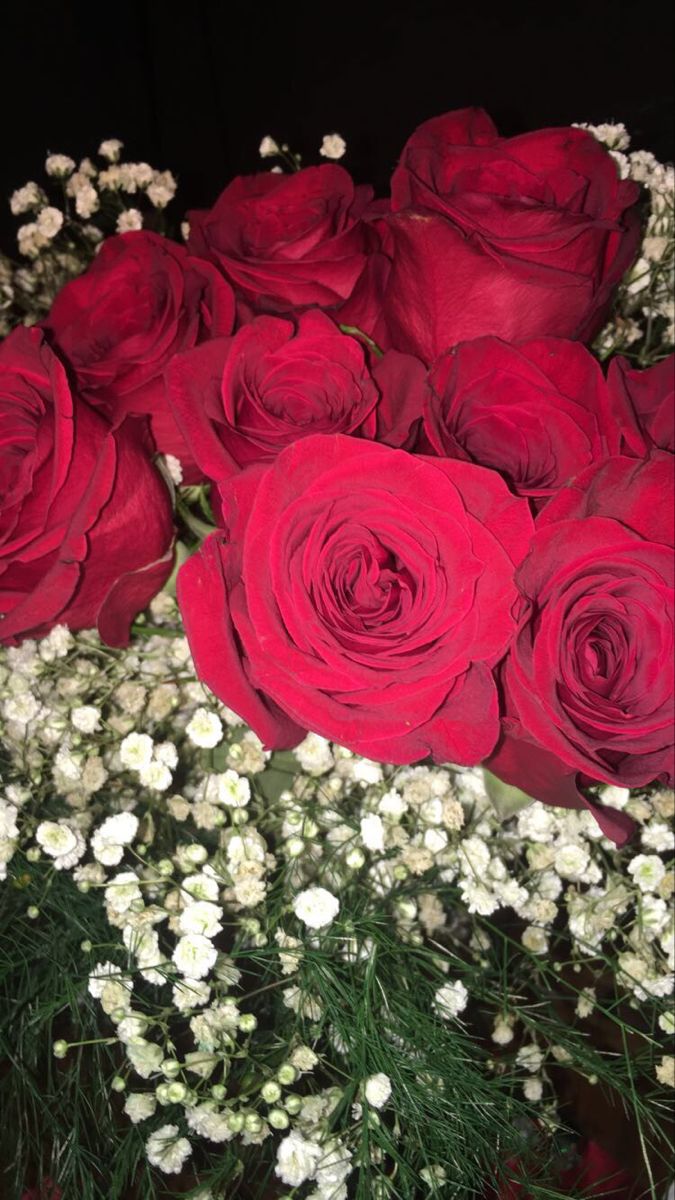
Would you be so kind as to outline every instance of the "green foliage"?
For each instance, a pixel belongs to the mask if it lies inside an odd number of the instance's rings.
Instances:
[[[545,1144],[536,1133],[537,1110],[524,1101],[508,1055],[496,1071],[490,1043],[480,1036],[481,1011],[494,1011],[502,994],[527,1031],[543,1044],[561,1046],[581,1073],[597,1077],[599,1087],[630,1107],[643,1132],[646,1153],[652,1156],[665,1118],[637,1086],[644,1067],[651,1069],[648,1038],[642,1061],[628,1054],[627,1039],[640,1031],[620,1013],[619,998],[603,1005],[608,1018],[624,1031],[625,1055],[605,1055],[560,1015],[558,1003],[574,994],[549,962],[528,954],[503,930],[489,923],[492,947],[480,964],[461,957],[448,945],[435,948],[403,944],[392,928],[388,914],[360,911],[356,898],[336,923],[336,947],[349,932],[356,952],[349,958],[331,952],[329,941],[316,950],[306,946],[298,974],[282,977],[274,949],[235,944],[231,954],[244,973],[245,1007],[256,1014],[265,1036],[256,1038],[256,1056],[232,1064],[239,1092],[252,1091],[282,1062],[294,1038],[322,1048],[337,1044],[344,1054],[325,1053],[319,1069],[325,1087],[339,1087],[342,1098],[326,1120],[326,1132],[342,1133],[352,1125],[351,1106],[362,1100],[358,1087],[365,1077],[381,1071],[392,1079],[393,1103],[365,1121],[350,1193],[357,1200],[414,1200],[425,1195],[460,1200],[484,1196],[486,1181],[507,1178],[513,1158],[538,1164],[530,1187],[534,1200],[553,1200],[561,1194],[553,1182],[567,1133],[553,1121]],[[87,993],[87,974],[95,960],[120,955],[96,892],[81,894],[68,878],[22,860],[0,895],[0,1056],[5,1064],[0,1080],[0,1155],[4,1171],[1,1195],[17,1199],[24,1188],[47,1174],[58,1180],[66,1195],[88,1200],[148,1200],[167,1195],[167,1179],[146,1166],[143,1134],[129,1123],[110,1084],[122,1065],[119,1050],[108,1042],[111,1027]],[[216,1195],[255,1200],[286,1194],[272,1175],[273,1156],[257,1146],[199,1148],[192,1177],[182,1176],[180,1195],[188,1196],[197,1183],[210,1183]],[[451,965],[451,978],[462,978],[471,996],[466,1025],[434,1016],[433,994],[446,978],[442,963]],[[315,1021],[295,1014],[282,1003],[281,988],[291,985],[321,999],[322,1015]],[[437,1165],[443,1166],[448,1181],[435,1191],[420,1185],[420,1170]],[[50,1047],[56,1038],[88,1043],[58,1062]],[[179,1115],[166,1107],[155,1116],[154,1127]],[[40,908],[36,921],[25,916],[30,903]]]
[[[109,1086],[117,1066],[114,1050],[104,1041],[79,1048],[61,1062],[52,1056],[52,1041],[64,1037],[79,1041],[101,1038],[100,1015],[85,988],[91,955],[80,949],[84,939],[94,942],[94,953],[105,954],[110,948],[110,929],[97,896],[78,893],[70,879],[26,863],[0,891],[0,1059],[4,1064],[0,1078],[0,1160],[2,1167],[0,1194],[12,1199],[47,1175],[58,1181],[65,1195],[88,1200],[105,1200],[130,1196],[132,1179],[144,1174],[142,1137],[120,1113]],[[25,915],[29,904],[39,905],[40,917],[33,921]]]

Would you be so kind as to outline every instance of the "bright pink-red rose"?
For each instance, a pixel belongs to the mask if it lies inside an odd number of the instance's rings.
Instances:
[[[253,312],[292,312],[310,306],[329,307],[341,305],[352,296],[378,240],[371,227],[362,219],[373,194],[370,186],[355,186],[349,174],[341,166],[333,164],[303,169],[290,175],[266,173],[234,178],[210,210],[189,212],[190,230],[188,245],[191,252],[214,261]]]
[[[510,345],[490,336],[465,343],[442,355],[430,369],[423,428],[436,454],[456,457],[498,470],[517,494],[543,503],[583,469],[619,451],[619,427],[611,414],[605,381],[597,362],[582,344],[555,338],[541,338]]]
[[[309,728],[370,758],[406,764],[431,754],[437,760],[477,764],[493,748],[499,729],[497,694],[492,669],[507,649],[514,627],[514,567],[525,555],[533,528],[526,503],[513,497],[497,474],[462,462],[418,457],[382,445],[340,435],[314,436],[300,440],[282,452],[271,466],[249,468],[220,488],[227,532],[212,535],[179,572],[179,604],[199,676],[273,748],[294,746]]]
[[[392,214],[379,223],[392,264],[384,306],[391,344],[431,362],[439,353],[460,342],[490,333],[509,341],[548,335],[590,340],[600,326],[616,286],[634,258],[639,244],[638,185],[620,179],[612,156],[586,131],[570,128],[543,130],[508,139],[499,137],[491,120],[481,109],[465,109],[435,118],[421,125],[407,142],[392,180]]]
[[[234,297],[231,288],[212,264],[193,257],[183,247],[153,233],[139,231],[108,238],[87,271],[60,290],[45,324],[63,358],[70,365],[79,393],[94,406],[101,408],[115,425],[129,413],[149,415],[156,449],[177,456],[191,471],[184,444],[166,404],[162,372],[173,355],[212,337],[230,334],[234,320]]]
[[[608,375],[608,388],[615,415],[621,427],[624,452],[642,457],[653,447],[675,453],[675,380],[674,376],[675,354],[645,370],[633,369],[625,358],[614,358],[610,365]]]
[[[515,577],[523,598],[517,633],[503,671],[507,715],[502,742],[489,766],[497,775],[544,802],[579,807],[587,802],[578,784],[594,781],[634,788],[656,781],[672,785],[674,775],[673,680],[674,629],[673,578],[673,458],[657,451],[645,462],[618,456],[588,469],[552,499],[539,515],[530,552]],[[603,827],[619,840],[630,828],[623,813],[594,806]]]
[[[268,462],[296,439],[318,433],[347,433],[399,445],[408,443],[421,419],[425,371],[418,359],[391,350],[371,368],[361,342],[345,334],[322,312],[314,310],[300,315],[297,326],[289,319],[261,316],[241,328],[232,339],[217,339],[174,359],[167,370],[167,394],[174,416],[192,455],[206,476],[219,481],[252,463]]]
[[[102,416],[71,394],[65,369],[38,329],[17,329],[0,346],[0,638],[10,644],[28,636],[41,636],[59,622],[73,629],[97,626],[103,639],[113,645],[127,644],[130,622],[162,586],[171,569],[173,530],[171,505],[167,488],[146,454],[132,424],[113,430]]]

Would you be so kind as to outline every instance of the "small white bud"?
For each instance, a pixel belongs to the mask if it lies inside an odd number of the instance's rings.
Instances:
[[[332,160],[337,160],[343,157],[346,151],[346,142],[338,133],[333,133],[324,136],[319,152],[321,156],[328,158]]]

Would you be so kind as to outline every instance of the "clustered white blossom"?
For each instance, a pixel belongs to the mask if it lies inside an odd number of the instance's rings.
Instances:
[[[141,215],[136,207],[128,205],[127,197],[145,194],[153,207],[163,209],[174,196],[176,189],[175,177],[169,171],[158,171],[145,162],[120,162],[119,157],[123,144],[115,138],[101,144],[98,152],[109,164],[100,170],[88,159],[84,159],[69,176],[66,185],[66,195],[74,200],[76,212],[80,217],[89,218],[100,208],[102,200],[111,194],[116,197],[122,216],[130,211]],[[132,220],[131,228],[140,228]]]
[[[259,788],[270,759],[255,735],[197,682],[173,598],[163,593],[152,603],[150,618],[159,629],[128,650],[108,654],[102,671],[97,635],[56,628],[44,639],[0,650],[0,729],[15,775],[0,795],[0,871],[4,877],[15,853],[71,874],[80,891],[100,889],[119,955],[91,963],[89,985],[126,1059],[125,1077],[117,1077],[128,1119],[140,1125],[171,1104],[171,1119],[147,1135],[147,1160],[166,1174],[181,1171],[195,1141],[256,1143],[278,1136],[275,1173],[286,1187],[310,1186],[312,1200],[344,1200],[358,1140],[358,1122],[396,1103],[392,1080],[382,1070],[354,1082],[356,1131],[343,1137],[330,1133],[327,1115],[339,1103],[342,1091],[312,1082],[324,1055],[347,1052],[336,1033],[332,1046],[306,1044],[293,1032],[284,1057],[252,1098],[227,1092],[232,1065],[256,1036],[257,1018],[245,998],[231,929],[242,948],[269,949],[282,988],[279,1000],[290,1021],[320,1022],[323,998],[301,983],[304,951],[319,946],[347,963],[366,962],[373,946],[350,933],[348,894],[351,885],[389,916],[399,939],[414,946],[440,939],[458,925],[508,910],[521,920],[523,952],[536,958],[548,955],[554,923],[564,913],[574,955],[613,954],[619,981],[637,1005],[648,999],[664,1006],[657,1023],[665,1038],[673,1038],[675,1023],[668,1020],[674,973],[672,792],[636,793],[606,787],[601,799],[633,816],[640,834],[631,852],[618,855],[589,813],[532,805],[501,822],[488,798],[482,771],[451,766],[387,768],[310,733],[293,753],[297,768],[271,805]],[[566,1061],[567,1050],[525,1034],[516,1007],[506,1004],[493,1017],[492,1040],[523,1074],[522,1093],[533,1104],[550,1094],[547,1063]],[[448,958],[430,1000],[430,1012],[443,1026],[464,1021],[471,1009],[471,989]],[[491,939],[476,926],[466,948],[479,965]],[[577,1017],[586,1020],[598,1002],[590,983],[578,994]],[[193,1044],[176,1053],[172,1022],[185,1023]],[[665,1054],[656,1069],[658,1083],[669,1084],[674,1059]],[[136,992],[148,984],[156,990],[159,1017]],[[174,844],[156,843],[157,825],[172,821]],[[457,896],[450,907],[441,899],[438,884]],[[430,1188],[442,1178],[434,1166],[427,1168]],[[58,1042],[54,1053],[67,1055],[68,1043]],[[277,889],[268,909],[272,877]]]
[[[444,984],[437,990],[434,1000],[434,1005],[441,1018],[449,1020],[456,1017],[462,1013],[468,1004],[468,992],[462,981],[458,980],[453,983]]]
[[[292,151],[287,143],[279,143],[269,135],[265,135],[262,139],[259,146],[259,154],[261,158],[276,158],[280,160],[293,170],[297,170],[301,167],[302,159],[301,155]],[[272,173],[283,173],[284,167],[279,163],[271,168]]]
[[[271,136],[267,135],[262,138],[259,148],[260,157],[276,157],[280,152],[280,148],[276,141]]]
[[[294,153],[286,143],[279,144],[271,135],[265,135],[261,140],[258,151],[261,158],[276,158],[282,160],[292,169],[296,170],[301,166],[302,158],[300,154]],[[324,135],[319,150],[319,156],[335,161],[341,159],[346,152],[347,144],[340,134],[334,132]],[[271,168],[272,173],[283,173],[283,165],[278,164]]]
[[[332,923],[339,910],[339,900],[331,893],[322,887],[311,887],[300,892],[294,900],[293,907],[296,917],[308,927],[312,929],[318,929],[323,928]]]
[[[617,352],[625,353],[635,344],[640,350],[648,333],[653,337],[654,324],[659,325],[657,341],[661,353],[667,353],[675,342],[675,302],[673,264],[675,233],[675,172],[672,164],[661,164],[650,151],[630,151],[630,138],[623,124],[603,124],[599,126],[580,124],[609,149],[621,178],[634,180],[645,188],[648,208],[639,255],[619,288],[614,315],[597,339],[595,347],[602,358]],[[648,345],[645,351],[650,352],[653,347]]]
[[[8,318],[15,300],[15,292],[12,263],[0,252],[0,337],[4,337],[11,327]]]
[[[367,1078],[364,1084],[364,1095],[369,1105],[377,1109],[381,1109],[385,1107],[389,1100],[392,1094],[392,1086],[390,1078],[384,1073],[380,1072]]]
[[[324,136],[322,142],[319,152],[322,156],[332,160],[337,160],[343,157],[346,151],[346,143],[339,133],[332,133]]]
[[[158,170],[146,163],[120,162],[123,144],[118,138],[101,142],[98,153],[105,163],[101,168],[89,157],[77,162],[66,154],[49,152],[45,161],[45,187],[32,180],[12,192],[9,203],[12,214],[25,219],[16,232],[19,253],[27,262],[18,268],[0,255],[0,337],[5,336],[18,321],[31,325],[48,311],[55,295],[68,280],[80,274],[93,258],[104,236],[110,233],[124,233],[142,229],[148,221],[148,215],[161,213],[174,197],[177,184],[172,172]]]

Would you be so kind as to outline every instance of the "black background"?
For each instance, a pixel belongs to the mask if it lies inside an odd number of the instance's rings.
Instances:
[[[349,151],[344,163],[360,182],[371,180],[382,194],[403,142],[420,121],[453,108],[479,103],[489,111],[504,134],[573,121],[624,120],[636,146],[651,149],[662,159],[672,159],[672,5],[669,0],[649,0],[645,5],[598,0],[489,4],[476,0],[413,0],[381,7],[353,0],[277,3],[138,0],[36,3],[14,2],[2,18],[0,161],[0,244],[12,251],[16,220],[9,215],[5,197],[29,178],[41,179],[45,151],[93,156],[102,138],[116,136],[125,142],[124,157],[175,171],[181,181],[176,218],[189,206],[210,204],[232,175],[262,169],[256,150],[263,134],[286,140],[309,161],[316,161],[322,135],[336,129],[347,139]]]

